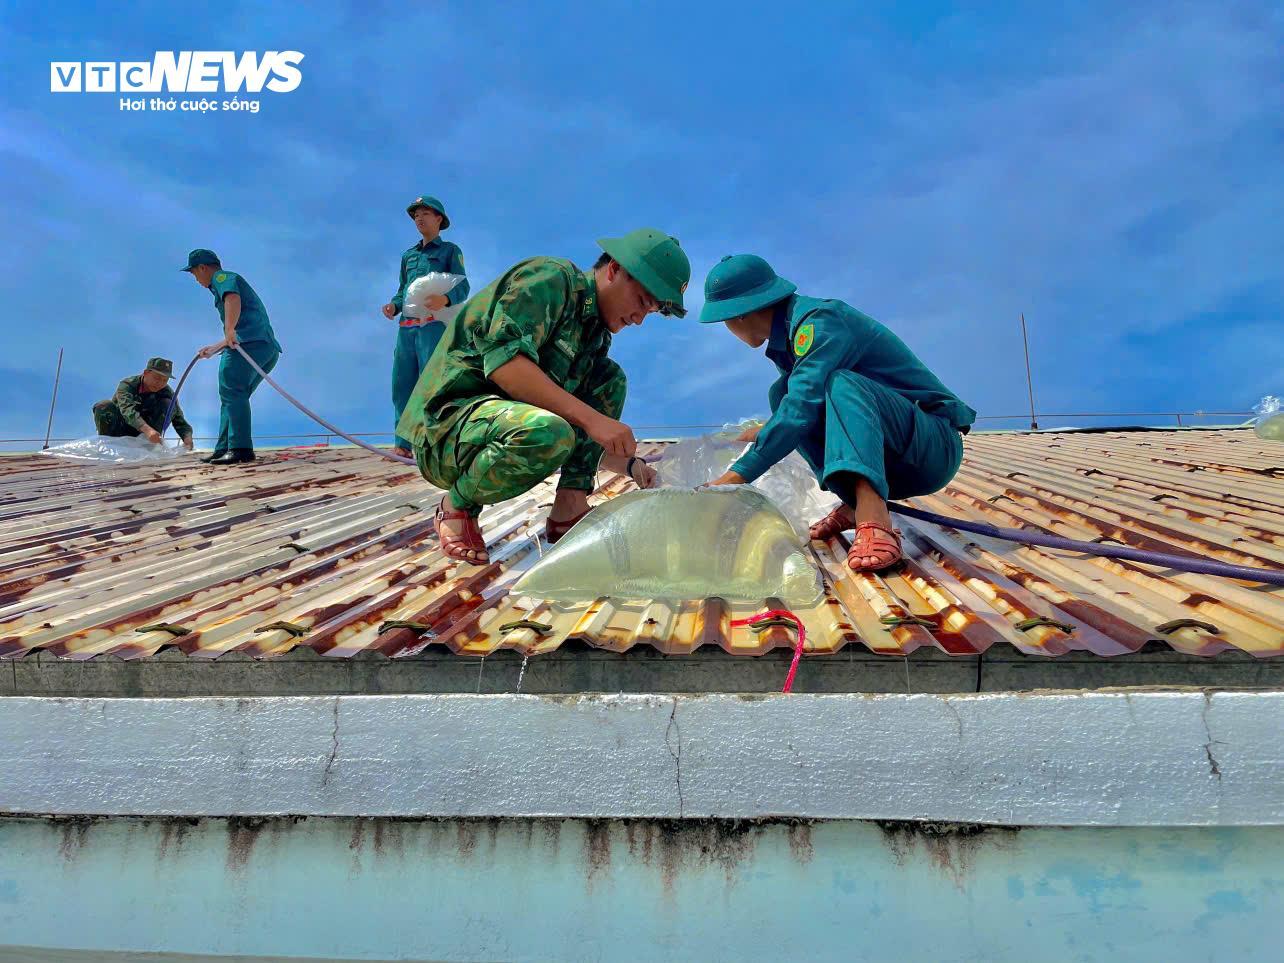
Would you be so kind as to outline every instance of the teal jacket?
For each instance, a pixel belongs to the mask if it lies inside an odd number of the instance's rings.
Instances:
[[[782,375],[772,387],[769,395],[780,400],[752,446],[730,469],[752,482],[796,448],[806,435],[816,430],[823,422],[827,385],[831,376],[837,371],[854,371],[897,392],[925,411],[945,418],[955,428],[963,431],[974,423],[977,413],[948,389],[889,328],[841,301],[792,295],[777,305],[766,354]]]
[[[464,275],[465,271],[461,249],[455,243],[438,238],[426,245],[422,240],[402,254],[398,290],[391,300],[398,314],[402,311],[407,290],[410,284],[417,279],[434,272]],[[459,305],[467,298],[470,290],[469,282],[465,277],[446,294],[449,305]]]
[[[224,298],[228,294],[236,294],[240,296],[241,308],[235,331],[237,340],[242,343],[265,342],[275,345],[277,350],[282,350],[276,339],[265,308],[258,295],[245,279],[236,273],[220,269],[212,276],[210,288],[221,320],[225,320]]]

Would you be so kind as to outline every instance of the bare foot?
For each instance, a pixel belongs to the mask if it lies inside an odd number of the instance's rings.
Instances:
[[[814,540],[826,541],[839,533],[854,528],[855,524],[853,509],[846,505],[840,505],[825,517],[810,526],[809,537]]]
[[[568,489],[559,489],[549,513],[548,518],[556,522],[566,522],[579,517],[589,510],[588,499],[588,492]]]
[[[405,447],[397,446],[392,449],[392,455],[400,457],[409,458],[413,457],[411,451]]]
[[[434,524],[443,553],[449,558],[475,564],[486,564],[489,559],[477,520],[466,513],[457,511],[447,494],[439,506],[434,518]]]

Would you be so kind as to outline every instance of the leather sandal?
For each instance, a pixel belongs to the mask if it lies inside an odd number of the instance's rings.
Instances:
[[[434,513],[434,529],[438,537],[442,552],[447,558],[473,564],[484,565],[489,563],[489,557],[477,519],[466,511],[446,511],[445,506],[445,495]],[[464,532],[458,536],[444,532],[441,524],[446,521],[464,521]]]
[[[844,505],[840,505],[811,526],[809,530],[810,539],[821,541],[827,541],[842,532],[850,530],[856,526],[851,514],[851,509]]]
[[[848,567],[857,572],[879,572],[894,566],[903,560],[904,555],[899,532],[875,522],[863,522],[856,526],[852,545],[847,554]],[[871,564],[861,562],[865,557],[872,557],[875,561]]]
[[[545,531],[545,539],[548,544],[554,544],[567,534],[575,525],[592,511],[592,508],[571,519],[563,521],[557,521],[550,518],[546,518]]]

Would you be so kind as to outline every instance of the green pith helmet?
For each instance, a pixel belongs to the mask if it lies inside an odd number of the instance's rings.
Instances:
[[[796,291],[796,284],[778,276],[765,259],[755,255],[743,254],[724,257],[709,273],[705,282],[705,302],[699,319],[701,323],[725,322],[782,300]]]
[[[155,372],[164,375],[167,379],[173,377],[173,367],[172,362],[168,359],[157,357],[152,357],[147,363],[146,370]]]
[[[676,239],[654,228],[642,228],[617,238],[602,238],[597,242],[601,248],[643,286],[659,302],[661,314],[683,317],[687,314],[682,298],[690,279],[691,272],[689,260]]]
[[[442,219],[441,230],[444,230],[450,226],[450,221],[440,200],[430,195],[425,194],[419,196],[410,203],[406,209],[407,214],[413,219],[415,210],[420,207],[426,207],[440,214]]]

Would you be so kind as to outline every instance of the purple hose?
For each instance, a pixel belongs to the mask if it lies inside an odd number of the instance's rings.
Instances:
[[[961,520],[890,502],[888,506],[891,512],[929,522],[937,525],[1013,542],[1079,552],[1098,556],[1122,559],[1170,568],[1189,573],[1225,577],[1268,584],[1284,586],[1284,569],[1276,570],[1237,565],[1198,556],[1184,556],[1075,540],[1057,536],[1027,532],[1022,530],[998,527],[985,523]]]

